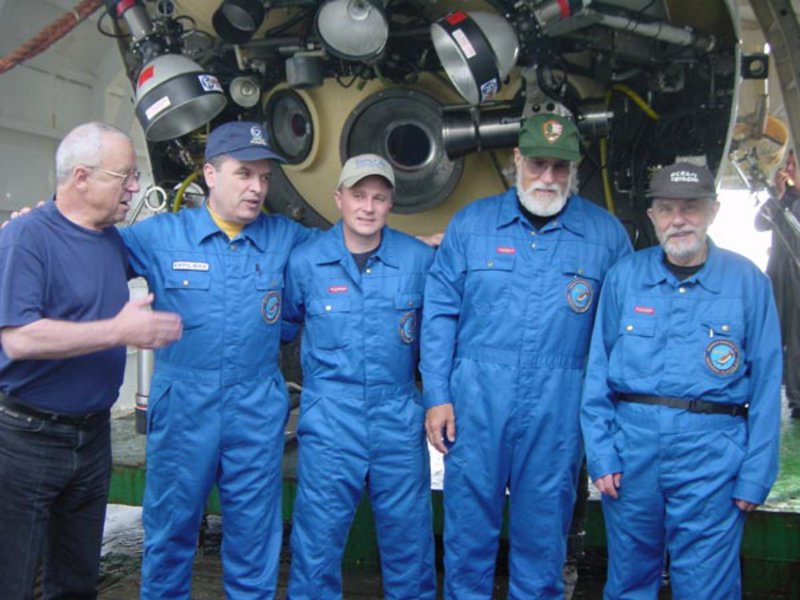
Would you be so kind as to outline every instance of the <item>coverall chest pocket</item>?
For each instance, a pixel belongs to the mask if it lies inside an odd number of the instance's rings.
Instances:
[[[508,304],[511,291],[511,284],[515,259],[515,255],[493,255],[486,253],[474,253],[467,256],[467,272],[465,281],[464,298],[474,306],[482,310],[496,311],[504,309]]]
[[[168,306],[163,308],[180,313],[183,321],[184,328],[189,328],[208,321],[210,301],[208,297],[211,284],[211,273],[207,271],[170,271],[165,275],[164,288]]]
[[[324,298],[320,299],[313,299],[309,302],[306,313],[307,339],[316,347],[322,350],[333,350],[345,348],[349,345],[349,324],[351,312],[351,303],[349,298]]]
[[[636,316],[621,321],[619,329],[619,336],[612,353],[612,358],[610,366],[611,371],[621,372],[622,376],[627,379],[639,379],[654,376],[661,368],[659,361],[663,362],[663,353],[659,351],[656,333],[657,329],[655,318],[651,316],[647,317]]]
[[[393,337],[398,340],[401,344],[410,345],[417,341],[420,322],[419,310],[422,305],[423,293],[402,293],[396,295],[394,299],[394,307],[396,315],[396,327],[397,335]]]
[[[743,327],[740,322],[712,315],[703,320],[700,329],[697,333],[699,340],[696,351],[704,366],[703,373],[707,376],[717,380],[722,379],[740,378],[745,370],[744,366],[745,358],[743,344]]]
[[[600,283],[599,277],[583,268],[567,268],[562,271],[561,287],[558,291],[559,296],[557,301],[560,306],[558,324],[560,328],[560,337],[563,349],[576,356],[584,357],[588,351],[589,342],[593,323]]]

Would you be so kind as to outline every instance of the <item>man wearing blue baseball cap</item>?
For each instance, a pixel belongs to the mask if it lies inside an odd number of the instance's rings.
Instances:
[[[570,119],[554,114],[537,114],[523,121],[514,157],[518,184],[503,194],[473,202],[453,216],[427,279],[423,313],[421,370],[425,387],[426,425],[429,441],[445,455],[444,501],[445,599],[491,599],[498,543],[507,488],[509,492],[509,599],[563,599],[563,566],[582,453],[579,423],[580,391],[597,296],[607,269],[631,247],[620,221],[577,194],[576,163],[580,156],[578,130]]]
[[[148,411],[147,468],[143,518],[145,533],[141,596],[148,599],[189,598],[193,558],[205,502],[213,483],[218,486],[223,514],[222,557],[226,597],[240,599],[275,597],[282,531],[280,507],[281,463],[288,398],[278,363],[284,267],[292,248],[312,235],[311,231],[284,217],[262,213],[273,162],[283,160],[271,150],[264,127],[254,122],[230,122],[215,128],[208,137],[203,174],[210,193],[204,206],[159,216],[121,230],[135,274],[145,277],[155,297],[154,307],[180,313],[184,324],[183,340],[157,353]]]

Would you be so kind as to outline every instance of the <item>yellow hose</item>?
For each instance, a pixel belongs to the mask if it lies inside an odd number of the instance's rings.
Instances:
[[[660,116],[638,93],[628,86],[623,84],[614,84],[611,89],[605,94],[605,102],[607,109],[610,105],[613,92],[618,92],[624,94],[629,98],[650,118],[654,120],[659,120]],[[616,214],[615,204],[613,198],[608,169],[608,138],[604,137],[600,139],[600,150],[601,172],[604,195],[607,209],[611,214]]]
[[[617,91],[622,93],[629,97],[647,116],[654,120],[659,120],[660,116],[638,93],[628,86],[623,84],[615,84],[611,87],[613,91]]]
[[[183,180],[176,193],[172,206],[171,212],[176,213],[181,209],[182,201],[185,191],[192,182],[200,175],[200,171],[194,171]]]

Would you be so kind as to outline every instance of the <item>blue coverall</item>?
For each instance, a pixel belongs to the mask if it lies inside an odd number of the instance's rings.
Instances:
[[[344,245],[341,222],[320,236],[294,250],[288,265],[284,318],[293,323],[305,322],[301,346],[303,385],[299,425],[298,489],[294,509],[291,541],[292,557],[288,595],[292,600],[329,600],[342,598],[341,561],[350,525],[366,481],[376,522],[386,599],[434,599],[436,591],[428,451],[424,435],[424,409],[414,381],[418,358],[420,317],[425,276],[432,260],[433,250],[404,234],[384,226],[381,244],[361,273]]]
[[[506,193],[474,202],[453,217],[426,282],[421,364],[427,408],[452,402],[456,421],[456,439],[445,458],[444,500],[445,597],[452,600],[491,599],[496,554],[507,485],[509,489],[510,599],[563,598],[563,565],[582,452],[579,424],[579,403],[585,361],[598,293],[607,269],[631,248],[627,235],[617,218],[575,194],[571,196],[561,214],[537,231],[521,213],[515,187]]]
[[[776,477],[778,464],[781,368],[780,332],[769,280],[748,259],[718,248],[710,241],[706,264],[694,275],[680,282],[665,266],[661,247],[650,248],[624,259],[608,275],[600,302],[590,352],[581,416],[591,480],[613,473],[622,473],[618,499],[603,497],[610,563],[604,598],[617,600],[652,599],[658,597],[665,543],[669,552],[672,590],[674,599],[728,600],[741,597],[739,550],[745,514],[736,507],[734,499],[763,504]],[[666,406],[639,404],[618,400],[619,394],[636,394],[750,405],[748,417],[695,413]]]
[[[147,279],[156,309],[179,312],[185,326],[181,340],[157,351],[148,410],[147,467],[143,519],[145,538],[142,577],[142,598],[188,598],[197,537],[206,499],[214,482],[218,486],[223,517],[222,555],[226,596],[234,599],[275,597],[282,531],[280,498],[281,464],[289,400],[278,364],[284,270],[291,249],[311,235],[308,230],[284,217],[262,215],[231,240],[214,224],[206,207],[153,218],[121,230],[129,251],[132,270]]]

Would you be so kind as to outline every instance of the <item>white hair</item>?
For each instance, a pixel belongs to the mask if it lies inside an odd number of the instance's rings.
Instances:
[[[70,177],[75,167],[79,165],[96,166],[101,162],[103,150],[103,138],[107,135],[116,135],[122,137],[130,142],[131,138],[121,130],[111,125],[95,121],[79,125],[68,132],[59,145],[56,151],[55,158],[56,181],[60,184],[66,182]]]

